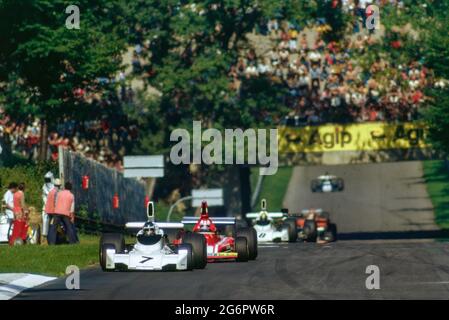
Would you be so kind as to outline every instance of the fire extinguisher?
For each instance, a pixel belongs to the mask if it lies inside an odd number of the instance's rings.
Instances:
[[[118,194],[116,193],[113,198],[113,209],[119,209],[119,202],[120,202]]]
[[[82,181],[82,189],[84,190],[88,190],[89,188],[89,181],[90,183],[89,179],[90,180],[88,175],[84,175],[86,176],[83,176]]]
[[[147,194],[147,196],[145,196],[145,208],[149,207],[148,206],[149,201],[150,203],[150,198]]]

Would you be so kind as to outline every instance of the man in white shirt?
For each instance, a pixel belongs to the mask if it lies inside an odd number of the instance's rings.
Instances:
[[[46,212],[45,213],[45,208],[49,192],[54,188],[54,176],[52,172],[48,172],[44,177],[44,184],[42,188],[42,198],[43,202],[42,217],[42,235],[46,238],[48,234],[49,222],[49,218]]]
[[[11,182],[8,188],[8,191],[4,194],[3,201],[5,205],[5,212],[9,219],[14,219],[14,215],[13,211],[14,207],[14,194],[17,190],[18,186],[17,183]]]

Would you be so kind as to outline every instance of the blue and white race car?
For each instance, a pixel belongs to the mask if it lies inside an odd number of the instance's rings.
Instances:
[[[344,190],[344,181],[343,179],[333,175],[329,175],[327,172],[326,174],[318,177],[318,178],[311,181],[311,191],[315,193],[316,192],[330,193],[331,192],[340,192]]]

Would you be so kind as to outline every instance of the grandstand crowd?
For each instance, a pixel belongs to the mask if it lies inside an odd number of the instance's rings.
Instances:
[[[138,132],[137,125],[128,119],[125,115],[114,112],[105,112],[100,119],[85,121],[78,121],[68,118],[58,124],[56,128],[48,132],[48,149],[47,154],[49,159],[57,162],[59,146],[75,151],[87,157],[97,161],[109,167],[122,171],[123,169],[123,157],[132,147],[132,142],[137,139]],[[14,120],[0,108],[0,138],[3,143],[7,143],[11,145],[11,149],[16,153],[31,160],[37,160],[41,138],[42,125],[38,118],[29,117],[20,121]],[[100,103],[103,109],[117,110],[111,105],[114,103],[118,104],[122,102],[116,97],[117,101],[105,100],[98,101],[93,103]]]
[[[369,52],[370,46],[382,40],[373,32],[367,32],[363,27],[366,17],[366,6],[372,3],[382,6],[386,4],[395,5],[400,11],[403,6],[402,1],[390,0],[377,1],[363,0],[342,0],[342,8],[353,17],[352,31],[341,42],[326,41],[325,33],[332,31],[324,18],[319,19],[307,27],[279,19],[274,19],[262,22],[255,31],[258,37],[263,37],[268,45],[262,48],[249,48],[242,52],[241,56],[229,69],[230,87],[238,92],[246,79],[257,77],[267,77],[276,83],[284,85],[288,94],[283,98],[290,111],[281,123],[296,126],[335,123],[377,121],[411,121],[419,118],[421,106],[426,99],[424,90],[435,83],[432,73],[422,65],[420,61],[410,61],[404,64],[379,56],[371,65],[362,64],[358,58]],[[56,161],[58,146],[62,145],[114,168],[122,170],[122,159],[138,135],[138,128],[124,116],[114,116],[115,113],[105,113],[101,119],[80,122],[67,118],[48,134],[49,156]],[[11,142],[13,150],[31,159],[36,157],[40,139],[41,125],[39,119],[29,118],[18,122],[0,110],[0,135]],[[131,63],[133,74],[141,74],[145,72],[144,60],[141,53],[149,46],[143,43],[136,45]],[[121,92],[114,101],[98,101],[106,109],[112,104],[119,105],[126,98],[132,96],[132,90],[122,87]],[[402,45],[398,39],[390,44],[390,50],[394,51]],[[337,10],[338,0],[334,5]]]

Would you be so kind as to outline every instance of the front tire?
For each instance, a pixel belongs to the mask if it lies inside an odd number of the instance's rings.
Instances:
[[[100,248],[101,248],[103,244],[110,244],[114,245],[115,248],[117,253],[121,253],[124,252],[125,248],[125,240],[123,234],[115,233],[103,233],[100,239]]]
[[[125,248],[125,240],[123,235],[118,233],[103,233],[100,239],[99,252],[99,259],[101,267],[103,271],[113,271],[116,269],[106,269],[106,250],[111,249],[115,249],[116,253],[120,253],[124,252]]]
[[[193,256],[193,252],[192,245],[188,244],[182,244],[178,246],[178,251],[181,250],[186,250],[188,251],[187,258],[187,266],[186,270],[189,271],[193,270],[195,268]]]
[[[104,272],[111,272],[116,270],[114,269],[108,269],[106,268],[106,264],[107,250],[111,250],[111,249],[116,251],[116,247],[112,244],[108,243],[105,243],[100,246],[100,263],[101,267]]]

